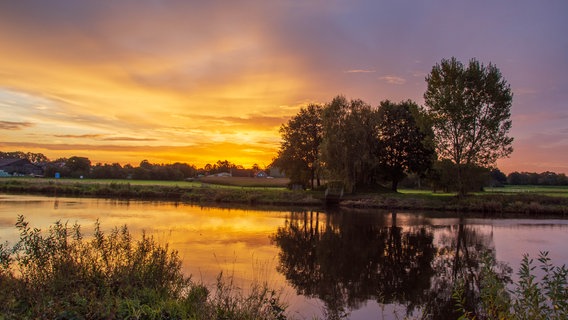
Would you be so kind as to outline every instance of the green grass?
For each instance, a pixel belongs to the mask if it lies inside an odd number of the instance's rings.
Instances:
[[[289,183],[289,179],[285,178],[273,178],[269,179],[263,178],[237,177],[221,177],[209,176],[198,179],[203,183],[212,185],[229,187],[250,188],[278,188],[282,189],[286,188],[288,183]]]
[[[45,183],[74,184],[78,183],[83,184],[126,184],[144,186],[163,186],[176,187],[174,186],[183,187],[197,187],[201,186],[201,183],[197,181],[173,181],[151,180],[114,179],[89,179],[67,178],[58,179],[52,178],[40,178],[18,177],[9,177],[5,178],[0,178],[0,181],[24,181],[38,183]]]
[[[543,186],[521,185],[507,185],[507,186],[496,188],[485,188],[485,193],[504,194],[534,194],[545,195],[555,197],[568,197],[568,186]]]
[[[8,178],[0,178],[0,181],[27,181],[36,183],[81,184],[97,184],[101,185],[118,184],[129,184],[133,186],[159,186],[187,188],[207,186],[212,187],[239,188],[277,188],[284,189],[287,185],[290,179],[282,178],[275,178],[271,179],[242,177],[220,177],[210,176],[201,178],[193,181],[173,181],[151,180],[114,179],[89,179],[67,178],[58,179],[52,178],[6,177]]]
[[[234,181],[236,185],[221,185],[209,183],[180,181],[150,181],[128,180],[55,179],[12,178],[0,179],[0,192],[16,194],[41,194],[51,196],[64,196],[133,199],[173,201],[180,201],[196,203],[222,203],[276,205],[317,205],[321,203],[316,194],[310,192],[292,191],[273,183],[283,183],[275,179],[255,179],[223,178],[227,181]],[[250,179],[272,184],[256,186],[251,185]]]
[[[398,192],[404,195],[414,195],[430,197],[452,197],[456,196],[456,193],[434,192],[430,190],[416,189],[399,189]]]

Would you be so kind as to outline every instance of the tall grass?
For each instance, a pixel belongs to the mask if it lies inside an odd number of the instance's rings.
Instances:
[[[85,239],[78,224],[69,227],[66,223],[57,222],[46,232],[30,227],[23,217],[19,216],[16,226],[20,234],[20,240],[12,246],[6,243],[0,245],[0,319],[285,319],[285,308],[277,293],[264,285],[255,285],[249,294],[245,295],[242,290],[232,287],[232,280],[219,276],[216,288],[211,288],[195,283],[181,272],[181,261],[176,251],[170,250],[167,245],[159,245],[153,238],[143,234],[141,239],[135,241],[126,227],[115,228],[107,234],[102,232],[97,222],[92,239]]]

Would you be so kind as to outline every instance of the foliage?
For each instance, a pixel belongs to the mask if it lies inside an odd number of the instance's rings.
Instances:
[[[532,172],[515,172],[510,173],[505,180],[510,184],[515,185],[548,185],[563,186],[568,185],[568,177],[563,173],[558,174],[553,172],[548,171],[540,173]]]
[[[525,319],[529,320],[546,319],[568,319],[568,269],[564,266],[553,266],[547,252],[541,252],[538,259],[540,266],[539,270],[543,277],[538,278],[532,260],[528,255],[524,255],[518,272],[519,280],[512,285],[513,289],[507,289],[506,285],[492,267],[494,263],[493,257],[485,256],[482,271],[480,275],[480,298],[471,310],[464,307],[463,285],[458,284],[454,291],[454,298],[458,307],[462,313],[461,319]]]
[[[319,188],[320,184],[320,175],[321,167],[319,150],[322,139],[322,116],[321,118],[322,106],[315,104],[311,104],[304,108],[301,108],[297,115],[281,126],[280,131],[282,139],[280,149],[273,165],[283,170],[291,180],[291,184],[302,184],[304,187],[310,185],[313,190],[315,179]]]
[[[462,189],[465,184],[462,180],[461,173],[462,166],[473,165],[487,167],[492,166],[498,158],[508,156],[512,151],[512,138],[507,135],[511,127],[510,110],[512,103],[512,95],[510,87],[502,77],[499,69],[492,64],[485,66],[479,63],[476,59],[472,59],[466,67],[455,58],[441,60],[441,64],[436,64],[426,79],[427,89],[424,95],[426,107],[432,121],[438,155],[443,159],[448,159],[457,165],[458,171],[457,179],[461,194],[466,192]]]
[[[332,179],[343,180],[348,194],[354,191],[359,187],[370,186],[376,182],[376,160],[375,151],[377,143],[376,120],[371,106],[361,100],[354,100],[348,101],[344,96],[338,96],[325,106],[323,113],[323,126],[322,159]]]
[[[203,285],[194,283],[182,273],[180,260],[176,251],[169,250],[167,245],[162,246],[144,234],[140,240],[134,241],[126,227],[115,228],[108,234],[103,234],[97,222],[92,239],[86,240],[78,224],[69,227],[61,222],[55,223],[45,235],[40,229],[33,228],[20,216],[16,225],[20,233],[20,240],[10,249],[7,244],[0,245],[0,314],[7,318],[87,319],[244,319],[285,319],[284,312],[285,308],[276,293],[263,285],[258,285],[251,295],[244,295],[242,290],[232,287],[232,282],[226,283],[220,277],[214,294]]]
[[[426,177],[426,182],[434,191],[439,190],[446,192],[477,192],[482,191],[484,187],[488,185],[490,180],[490,170],[473,164],[463,165],[461,168],[451,161],[447,159],[442,159],[444,160],[434,162],[433,166]],[[459,181],[455,178],[461,175],[461,181]]]
[[[79,177],[86,177],[90,172],[91,162],[88,158],[84,157],[73,156],[68,159],[65,164],[65,168],[69,171],[69,175],[76,178]]]
[[[434,151],[431,145],[428,144],[426,139],[427,135],[419,126],[414,115],[419,113],[419,107],[413,102],[409,100],[397,104],[386,100],[380,103],[377,115],[378,116],[377,133],[378,147],[377,151],[378,155],[378,160],[381,176],[385,177],[392,182],[392,190],[396,192],[399,181],[406,177],[407,172],[414,172],[420,174],[425,173],[428,168],[430,168],[434,159]]]
[[[41,153],[23,152],[22,151],[4,152],[0,151],[0,159],[8,159],[13,158],[26,159],[35,164],[45,163],[49,161],[47,157]]]

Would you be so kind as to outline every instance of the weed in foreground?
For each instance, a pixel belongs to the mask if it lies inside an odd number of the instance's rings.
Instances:
[[[464,288],[458,284],[454,290],[453,298],[462,315],[459,319],[501,319],[505,320],[512,319],[538,320],[542,319],[557,320],[568,319],[568,284],[567,280],[568,270],[565,266],[554,266],[548,256],[548,252],[541,252],[538,259],[540,263],[539,268],[543,276],[537,277],[533,260],[528,255],[524,255],[518,272],[519,278],[518,282],[513,283],[513,289],[507,289],[504,282],[500,280],[499,276],[491,266],[493,265],[492,258],[488,256],[483,264],[483,268],[480,278],[480,299],[475,305],[475,310],[467,310],[464,295]]]
[[[85,240],[78,224],[71,226],[58,222],[51,226],[47,232],[32,227],[19,215],[16,226],[20,234],[20,240],[11,248],[8,243],[0,244],[0,319],[31,319],[35,318],[64,319],[276,319],[285,319],[285,308],[276,293],[265,285],[258,285],[247,296],[220,275],[214,294],[204,285],[194,283],[182,273],[181,262],[176,251],[170,250],[167,245],[159,245],[153,238],[143,234],[140,240],[134,241],[126,227],[115,228],[108,234],[103,233],[97,221],[93,239]]]

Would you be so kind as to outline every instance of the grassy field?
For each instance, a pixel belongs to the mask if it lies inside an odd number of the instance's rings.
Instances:
[[[260,178],[238,177],[222,177],[210,176],[208,177],[203,177],[198,180],[202,183],[216,185],[226,186],[241,187],[251,187],[274,188],[286,188],[288,183],[289,183],[289,179],[285,178]]]
[[[237,177],[219,177],[211,176],[209,177],[203,177],[198,180],[190,181],[173,181],[151,180],[112,179],[86,179],[66,178],[62,179],[48,178],[9,177],[5,178],[0,178],[4,181],[24,181],[36,183],[79,184],[98,184],[102,185],[119,184],[129,184],[133,186],[161,186],[187,188],[204,187],[251,188],[257,187],[264,188],[285,188],[290,179],[282,178],[273,178],[269,179],[261,178]]]
[[[568,186],[534,186],[526,185],[528,186],[514,185],[507,185],[507,186],[496,188],[485,188],[486,193],[505,194],[534,194],[550,196],[555,197],[568,197]]]
[[[472,194],[477,195],[486,195],[490,194],[503,195],[541,195],[553,197],[568,197],[568,186],[544,186],[522,185],[508,185],[503,187],[486,187],[483,192],[477,192]],[[456,196],[456,193],[433,192],[429,190],[405,189],[399,189],[399,193],[407,195],[441,197]]]

